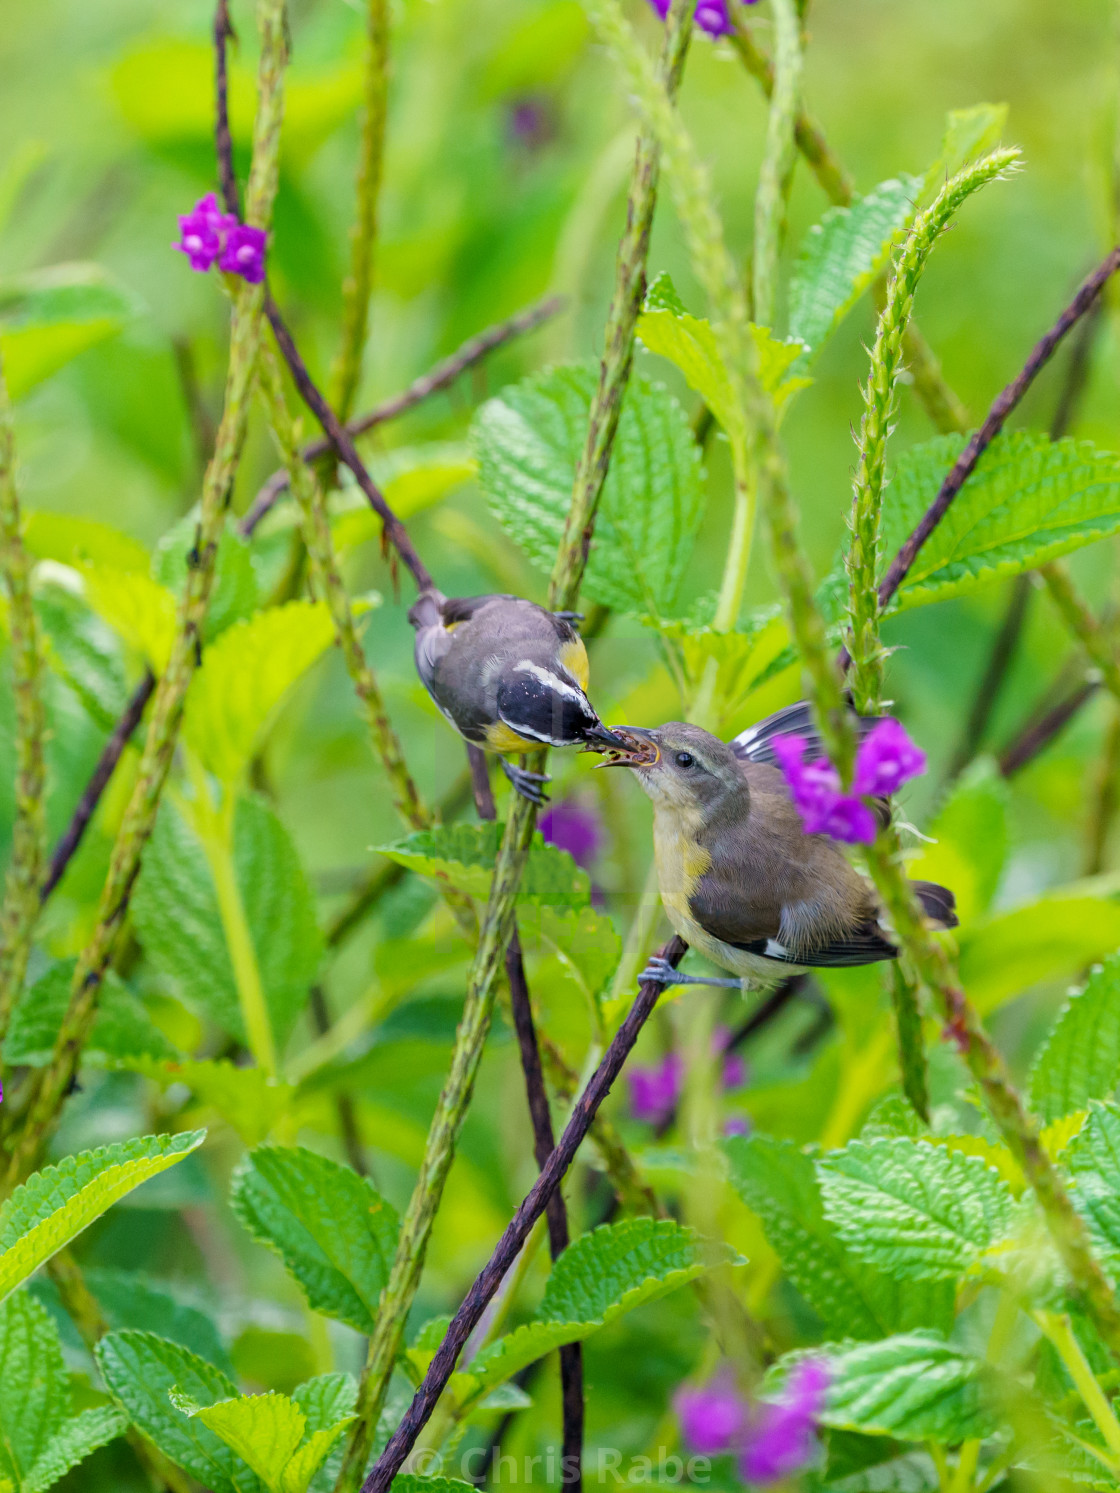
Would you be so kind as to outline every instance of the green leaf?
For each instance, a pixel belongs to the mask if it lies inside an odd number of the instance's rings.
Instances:
[[[636,333],[648,351],[668,359],[679,369],[689,386],[698,393],[726,432],[738,431],[741,419],[731,382],[709,321],[686,313],[667,274],[661,274],[650,289],[644,309],[637,322]],[[800,342],[780,342],[768,328],[752,325],[751,332],[755,342],[759,379],[779,410],[797,390],[807,386],[811,380],[789,376],[791,367],[804,353]]]
[[[961,929],[959,936],[959,968],[961,979],[979,1013],[983,1016],[1005,1001],[1044,981],[1074,976],[1087,965],[1108,955],[1120,945],[1120,901],[1059,890],[1032,903],[979,920]]]
[[[68,1006],[76,959],[57,962],[31,986],[23,991],[15,1006],[3,1045],[4,1062],[9,1065],[42,1066],[49,1062]],[[109,972],[103,983],[93,1030],[81,1058],[110,1067],[117,1061],[144,1055],[158,1060],[174,1059],[178,1054],[149,1017],[141,1003],[115,974]]]
[[[23,1291],[0,1303],[0,1408],[0,1478],[6,1477],[18,1488],[64,1424],[70,1405],[70,1391],[56,1326],[44,1306]]]
[[[108,1334],[96,1347],[95,1356],[107,1387],[138,1429],[162,1451],[212,1493],[260,1493],[260,1482],[217,1435],[197,1419],[187,1418],[174,1408],[168,1396],[174,1388],[199,1403],[237,1397],[236,1387],[220,1370],[187,1350],[152,1333],[128,1330]]]
[[[665,646],[675,657],[685,692],[695,692],[712,663],[717,667],[716,694],[721,712],[719,729],[726,731],[732,722],[738,723],[749,709],[752,696],[784,670],[797,668],[797,657],[791,648],[788,625],[778,608],[770,608],[749,619],[733,632],[718,633],[708,626],[694,626],[680,620],[657,627]]]
[[[477,476],[477,464],[466,445],[450,442],[433,442],[416,446],[398,447],[380,455],[370,463],[371,472],[381,489],[390,508],[402,521],[437,504],[464,484]],[[383,524],[363,496],[355,494],[355,506],[348,508],[339,505],[332,527],[336,550],[344,554],[364,543],[380,538]]]
[[[380,853],[408,869],[483,899],[488,896],[494,867],[504,832],[504,824],[493,822],[475,825],[461,824],[414,833],[403,840],[374,848]],[[545,843],[541,834],[535,833],[518,897],[567,906],[582,906],[590,900],[590,883],[588,877],[567,853]]]
[[[227,785],[234,785],[243,774],[291,688],[318,659],[333,640],[333,625],[326,604],[294,601],[231,625],[206,650],[188,696],[183,728],[184,741],[205,767]]]
[[[824,1213],[819,1182],[812,1160],[791,1142],[757,1134],[750,1137],[733,1137],[722,1144],[730,1164],[732,1182],[744,1201],[761,1218],[768,1242],[777,1254],[788,1277],[823,1320],[828,1331],[859,1339],[874,1339],[891,1332],[918,1327],[934,1327],[948,1332],[953,1323],[953,1286],[939,1282],[903,1285],[858,1257],[843,1243]]]
[[[253,1237],[277,1252],[303,1289],[310,1306],[367,1334],[373,1331],[380,1295],[387,1282],[399,1231],[399,1217],[368,1180],[349,1168],[301,1147],[260,1147],[247,1156],[234,1175],[231,1198],[234,1211]]]
[[[136,314],[139,303],[96,263],[74,262],[37,270],[0,282],[0,345],[10,397],[18,399],[88,348],[117,334]]]
[[[1112,1273],[1120,1273],[1120,1107],[1094,1100],[1089,1105],[1089,1118],[1067,1147],[1062,1158],[1073,1179],[1072,1195],[1075,1205],[1088,1222],[1095,1242],[1105,1255]]]
[[[200,1103],[211,1106],[237,1133],[248,1146],[256,1145],[266,1138],[280,1118],[290,1108],[296,1092],[293,1086],[281,1080],[271,1078],[258,1067],[241,1067],[226,1059],[204,1060],[187,1059],[161,1063],[148,1059],[135,1059],[124,1065],[162,1085],[183,1084],[191,1090]]]
[[[1004,1181],[980,1159],[920,1140],[898,1137],[853,1142],[824,1156],[817,1165],[825,1214],[853,1253],[901,1280],[956,1279],[965,1273],[1011,1227],[1012,1194]]]
[[[927,829],[932,843],[924,843],[913,858],[907,860],[907,875],[915,879],[926,879],[953,888],[961,921],[967,926],[986,912],[997,888],[1005,864],[1009,843],[1007,815],[1009,796],[1009,786],[990,757],[974,761],[956,781]]]
[[[305,1417],[309,1435],[328,1428],[344,1420],[355,1411],[358,1384],[351,1375],[343,1373],[331,1373],[316,1376],[299,1385],[293,1390],[291,1398],[298,1405]]]
[[[71,515],[36,510],[27,514],[24,521],[24,542],[29,554],[40,560],[52,560],[76,569],[84,565],[105,567],[116,572],[135,572],[148,575],[151,557],[139,541],[103,522]]]
[[[1120,954],[1115,954],[1093,970],[1084,987],[1067,1000],[1035,1058],[1030,1077],[1030,1104],[1045,1124],[1086,1108],[1090,1100],[1111,1098],[1120,1080]]]
[[[599,995],[616,968],[621,954],[621,939],[612,921],[589,906],[579,908],[556,906],[540,901],[535,907],[522,909],[518,921],[523,940],[534,937],[544,949],[554,954],[585,995],[593,999]]]
[[[316,1431],[305,1440],[306,1418],[297,1402],[278,1392],[229,1399],[204,1407],[176,1390],[171,1391],[171,1402],[188,1417],[196,1417],[217,1434],[260,1478],[272,1493],[306,1493],[309,1482],[343,1428],[354,1418],[352,1413],[328,1427]]]
[[[50,667],[78,698],[93,721],[104,731],[111,732],[124,709],[128,696],[125,670],[118,641],[77,595],[62,584],[44,578],[41,572],[36,580],[35,605],[46,659]]]
[[[584,586],[586,596],[623,611],[671,615],[705,504],[702,462],[683,409],[664,388],[639,375],[632,378],[624,403],[597,520]],[[508,388],[478,409],[472,429],[481,483],[497,519],[535,565],[550,574],[569,508],[576,466],[586,438],[589,409],[597,383],[597,364],[577,364],[552,369]]]
[[[13,1192],[0,1209],[0,1300],[125,1194],[184,1158],[202,1144],[206,1131],[197,1131],[174,1136],[146,1136],[74,1155],[35,1174]]]
[[[84,1266],[83,1273],[87,1284],[102,1310],[110,1329],[136,1329],[155,1332],[205,1359],[226,1373],[233,1371],[227,1351],[209,1313],[181,1299],[173,1287],[156,1283],[136,1271],[106,1267]]]
[[[245,1037],[235,978],[220,918],[218,901],[203,846],[172,802],[162,804],[132,900],[133,920],[146,954],[156,969],[174,983],[181,995],[241,1042]],[[271,808],[256,798],[242,798],[237,803],[234,821],[234,865],[276,1040],[283,1043],[305,1004],[322,956],[322,942],[316,919],[314,898],[288,833]],[[231,627],[217,646],[237,631]]]
[[[468,1371],[453,1376],[452,1389],[461,1406],[481,1400],[497,1386],[557,1346],[582,1339],[640,1305],[664,1296],[719,1264],[742,1262],[727,1246],[704,1243],[695,1232],[670,1221],[640,1217],[595,1229],[571,1243],[554,1265],[535,1319],[483,1348],[472,1361]]]
[[[90,607],[132,648],[138,652],[158,676],[166,667],[176,631],[177,603],[173,593],[143,572],[119,570],[107,565],[82,563],[77,567],[83,578],[85,597]]]
[[[964,109],[949,111],[938,157],[927,172],[921,191],[921,198],[932,197],[948,179],[955,175],[972,160],[998,145],[1005,127],[1009,110],[1009,105],[981,103]]]
[[[883,182],[849,207],[832,207],[808,233],[798,253],[789,290],[789,323],[791,338],[804,343],[809,352],[808,362],[887,263],[892,246],[914,214],[920,186],[917,178],[905,176]]]
[[[235,532],[226,528],[219,539],[214,581],[204,623],[203,637],[207,645],[234,622],[250,618],[259,603],[258,584],[249,544]],[[184,590],[189,572],[190,557],[196,542],[198,520],[197,507],[180,519],[177,524],[160,539],[153,557],[153,570],[158,581],[180,598]]]
[[[22,1485],[23,1493],[42,1493],[93,1452],[123,1433],[128,1427],[128,1417],[118,1407],[106,1405],[89,1409],[68,1420],[62,1425],[30,1469]]]
[[[991,1368],[933,1332],[916,1332],[887,1338],[878,1342],[824,1347],[812,1353],[828,1361],[830,1376],[821,1422],[826,1425],[907,1440],[929,1440],[949,1445],[994,1434],[1000,1424]],[[778,1363],[776,1378],[790,1362],[789,1358]]]
[[[1120,530],[1120,455],[1068,438],[1053,442],[1038,432],[1003,432],[989,446],[936,529],[919,552],[891,607],[894,612],[968,593],[999,578],[1022,573]],[[888,562],[925,514],[966,440],[951,434],[909,449],[897,462],[883,503],[881,552]]]

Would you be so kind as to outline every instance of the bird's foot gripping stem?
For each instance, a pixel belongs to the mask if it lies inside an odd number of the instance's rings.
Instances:
[[[686,974],[679,971],[664,958],[656,955],[651,957],[645,968],[638,977],[639,983],[652,982],[658,983],[667,988],[673,985],[701,985],[740,989],[741,981],[737,978],[704,977]]]
[[[502,758],[500,764],[503,771],[513,786],[516,792],[529,801],[539,806],[546,804],[549,800],[542,785],[551,781],[549,775],[532,772]]]

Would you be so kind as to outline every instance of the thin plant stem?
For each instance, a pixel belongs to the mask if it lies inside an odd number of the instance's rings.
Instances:
[[[1025,768],[1055,739],[1081,709],[1100,690],[1100,681],[1096,679],[1085,680],[1068,693],[1064,699],[1040,716],[1031,720],[999,755],[998,766],[1002,777],[1010,778]],[[1063,670],[1063,680],[1069,673]]]
[[[590,1127],[594,1115],[613,1084],[662,991],[660,984],[646,982],[572,1111],[560,1141],[459,1308],[409,1408],[362,1488],[362,1493],[386,1493],[436,1405],[463,1348],[545,1207],[549,1196],[558,1187]],[[675,967],[687,947],[676,937],[661,952]]]
[[[356,437],[407,412],[450,385],[492,352],[506,343],[535,329],[564,308],[564,297],[550,296],[467,340],[453,353],[416,379],[403,390],[362,415],[348,421],[345,428],[352,437]],[[281,467],[261,488],[241,521],[240,533],[249,538],[258,524],[288,487],[288,470]],[[305,462],[313,462],[333,450],[330,440],[320,439],[302,445],[300,454]]]
[[[864,406],[859,441],[859,458],[855,476],[850,545],[846,562],[850,588],[850,687],[855,710],[861,714],[873,714],[881,707],[882,651],[879,640],[878,566],[880,517],[885,482],[887,441],[895,414],[897,386],[903,360],[903,334],[910,321],[916,289],[933,249],[966,199],[987,183],[1004,175],[1020,160],[1019,151],[1003,149],[968,166],[946,183],[930,206],[917,216],[897,257],[871,355],[868,378],[861,392]]]
[[[80,1054],[96,1015],[100,986],[116,948],[144,849],[150,836],[174,754],[188,689],[198,663],[202,628],[213,582],[218,546],[245,437],[260,336],[265,289],[240,281],[235,285],[225,400],[215,449],[204,479],[197,529],[169,661],[156,689],[148,732],[136,780],[110,859],[108,877],[100,899],[94,932],[77,963],[70,999],[51,1060],[35,1079],[21,1136],[12,1149],[6,1182],[13,1187],[33,1170],[75,1074]],[[283,72],[287,59],[285,0],[258,0],[257,13],[261,45],[252,164],[247,195],[246,221],[267,228],[277,185]]]
[[[1070,631],[1082,646],[1099,675],[1105,688],[1120,702],[1120,667],[1114,642],[1106,628],[1100,624],[1074,586],[1067,567],[1062,562],[1054,561],[1041,566],[1039,572],[1044,581],[1051,599]]]
[[[1104,869],[1109,836],[1120,807],[1120,706],[1113,704],[1094,785],[1090,809],[1083,870],[1085,876],[1097,875]]]
[[[5,1034],[13,1006],[23,986],[33,933],[41,902],[41,886],[46,871],[45,748],[46,723],[43,699],[43,657],[32,593],[30,559],[23,543],[15,467],[15,444],[10,405],[3,365],[0,361],[0,572],[7,601],[14,708],[16,774],[14,788],[15,812],[9,861],[0,911],[0,1041]]]
[[[348,275],[344,283],[341,340],[329,379],[329,403],[344,424],[349,417],[360,381],[363,354],[367,338],[386,127],[389,56],[389,8],[387,0],[367,0],[366,15],[367,36],[364,69],[364,114],[360,143],[356,191],[357,205],[356,218],[350,234],[350,261]]]
[[[1092,1369],[1074,1333],[1069,1314],[1037,1310],[1031,1314],[1034,1320],[1060,1357],[1097,1428],[1116,1462],[1120,1464],[1120,1424],[1109,1400]]]
[[[775,36],[775,54],[766,143],[755,199],[753,262],[753,320],[761,326],[772,326],[775,309],[780,244],[796,155],[795,127],[799,110],[802,68],[801,31],[793,0],[772,0]]]
[[[928,1125],[930,1116],[928,1072],[923,1041],[921,1013],[916,986],[900,963],[896,963],[891,973],[891,994],[895,1023],[903,1090],[914,1111]]]

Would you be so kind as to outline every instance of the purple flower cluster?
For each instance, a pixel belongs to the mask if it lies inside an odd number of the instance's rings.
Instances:
[[[716,38],[729,34],[733,29],[729,12],[729,0],[697,0],[694,13],[696,24],[711,37]],[[663,21],[668,13],[670,0],[649,0]],[[745,3],[755,3],[755,0],[745,0]]]
[[[792,1370],[778,1399],[751,1404],[739,1395],[728,1372],[724,1370],[704,1388],[680,1390],[673,1401],[683,1437],[696,1454],[710,1456],[733,1452],[738,1456],[740,1474],[746,1483],[769,1484],[789,1477],[809,1461],[814,1451],[814,1433],[829,1381],[828,1367],[822,1360],[806,1359]]]
[[[577,801],[569,799],[559,801],[540,817],[539,828],[545,841],[570,854],[578,866],[587,868],[595,858],[603,838],[601,822],[597,814]]]
[[[876,818],[863,798],[889,795],[926,770],[926,758],[899,722],[889,717],[874,727],[861,743],[856,756],[851,794],[841,793],[839,776],[827,758],[805,762],[808,741],[797,733],[773,738],[773,751],[784,774],[794,804],[802,818],[805,834],[822,833],[849,843],[872,843],[876,835]]]
[[[631,1115],[636,1119],[660,1125],[671,1117],[680,1099],[684,1077],[684,1063],[679,1053],[669,1052],[657,1065],[631,1068],[628,1073]],[[721,1078],[723,1088],[727,1091],[743,1087],[747,1080],[747,1068],[744,1060],[737,1052],[724,1055]],[[720,1028],[713,1034],[713,1053],[718,1054],[725,1051],[731,1035],[728,1029]],[[733,1133],[747,1133],[741,1129]]]
[[[209,193],[197,202],[188,214],[179,215],[180,240],[172,246],[186,255],[192,269],[199,272],[207,272],[216,261],[223,272],[239,275],[250,284],[262,283],[265,273],[265,252],[268,236],[265,230],[240,223],[235,216],[222,211],[214,193]]]

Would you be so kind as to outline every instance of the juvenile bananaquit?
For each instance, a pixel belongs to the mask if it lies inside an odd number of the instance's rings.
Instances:
[[[662,982],[738,986],[744,978],[765,984],[812,967],[857,966],[896,958],[899,952],[880,925],[881,908],[874,889],[826,834],[805,834],[771,747],[776,736],[795,733],[808,741],[807,761],[826,755],[808,705],[801,702],[750,728],[728,744],[694,725],[672,721],[656,731],[620,726],[615,730],[627,739],[627,750],[601,765],[629,766],[654,805],[654,846],[661,896],[670,923],[685,942],[738,978],[721,980],[682,975],[656,956],[639,978]],[[910,883],[927,916],[940,927],[957,926],[953,892],[930,882]],[[876,817],[884,824],[890,814],[887,800],[875,800]],[[857,725],[861,736],[879,721],[864,717]]]
[[[505,754],[520,754],[543,746],[578,746],[591,750],[622,750],[626,743],[605,728],[587,697],[589,667],[585,646],[573,624],[578,614],[551,612],[525,599],[504,593],[450,599],[431,589],[421,594],[408,613],[416,632],[415,661],[421,679],[439,710],[468,742],[499,754],[502,768],[518,792],[537,804],[546,801],[542,786],[550,779],[506,761]]]

